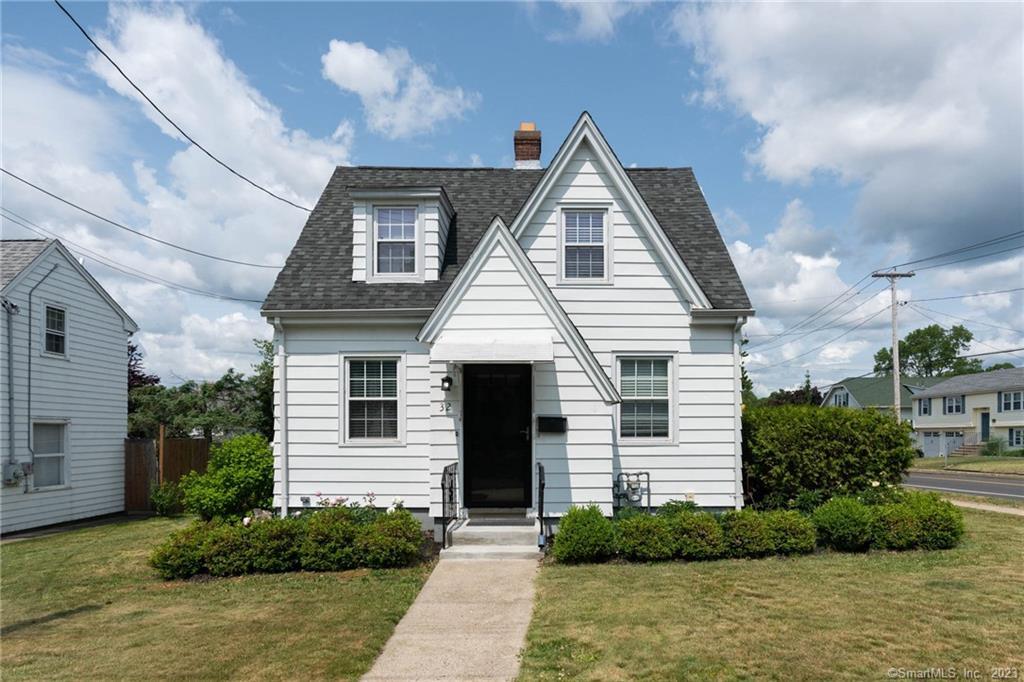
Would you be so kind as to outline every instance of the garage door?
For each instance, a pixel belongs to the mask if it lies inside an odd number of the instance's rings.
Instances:
[[[941,433],[936,431],[926,431],[921,433],[920,446],[922,451],[926,457],[937,456],[941,455]]]

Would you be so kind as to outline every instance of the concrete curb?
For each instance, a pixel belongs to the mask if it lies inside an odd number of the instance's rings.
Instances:
[[[942,496],[956,506],[969,509],[983,511],[1005,514],[1016,516],[1024,517],[1024,509],[1003,506],[972,502],[963,500],[955,500]]]

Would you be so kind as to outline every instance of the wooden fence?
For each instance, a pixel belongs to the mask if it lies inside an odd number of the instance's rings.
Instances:
[[[204,439],[182,438],[162,438],[158,439],[125,439],[125,512],[151,511],[150,489],[161,482],[177,482],[190,471],[206,472],[209,460],[209,441]]]

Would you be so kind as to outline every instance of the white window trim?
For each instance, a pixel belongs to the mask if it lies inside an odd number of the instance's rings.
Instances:
[[[423,282],[425,277],[425,230],[423,205],[419,202],[399,201],[391,202],[367,202],[366,235],[366,279],[367,283],[408,282]],[[415,271],[411,273],[377,273],[377,220],[378,210],[383,208],[398,208],[413,209],[416,215],[415,224]]]
[[[556,213],[557,285],[562,286],[608,286],[614,283],[613,263],[614,245],[614,221],[613,201],[559,201]],[[567,211],[584,211],[605,212],[605,217],[603,222],[604,240],[604,266],[605,278],[565,278],[565,256],[564,221],[563,214]]]
[[[1002,394],[1002,401],[1000,405],[1000,411],[1005,412],[1021,411],[1024,406],[1024,392],[1018,391],[1004,391]],[[1013,407],[1015,401],[1020,406],[1015,408]]]
[[[670,445],[678,444],[679,434],[679,399],[678,376],[678,353],[671,351],[660,352],[652,351],[642,352],[616,352],[612,354],[613,368],[613,375],[612,380],[616,390],[620,390],[620,368],[621,360],[638,359],[667,359],[669,364],[669,388],[668,392],[669,412],[669,430],[668,437],[661,438],[639,437],[641,438],[624,437],[620,435],[621,409],[622,405],[626,400],[615,407],[613,425],[615,442],[621,446]]]
[[[944,415],[961,415],[966,413],[966,407],[965,402],[962,396],[946,396],[943,398],[944,402]],[[957,404],[958,401],[960,409],[958,411],[953,409]]]
[[[919,398],[918,401],[918,416],[931,416],[931,398]]]
[[[40,355],[52,358],[61,359],[69,359],[69,339],[70,335],[69,324],[69,318],[67,307],[62,304],[50,301],[43,301],[41,320],[40,339]],[[47,308],[52,308],[61,310],[64,314],[64,353],[58,353],[47,350],[46,345],[47,323]]]
[[[1009,429],[1008,430],[1008,443],[1009,447],[1019,447],[1024,446],[1024,429],[1014,427]]]
[[[34,471],[31,492],[41,492],[62,490],[71,488],[70,447],[70,440],[71,420],[66,418],[33,418],[30,431],[33,466],[37,458],[55,457],[59,455],[39,455],[35,453],[35,424],[49,424],[60,425],[64,427],[64,434],[62,450],[63,464],[63,483],[50,486],[35,486]]]
[[[340,381],[339,392],[339,446],[351,448],[366,447],[387,447],[404,446],[406,442],[406,376],[405,371],[406,357],[403,353],[349,352],[339,353],[339,377]],[[398,437],[391,439],[363,438],[350,438],[348,434],[348,403],[349,377],[348,364],[349,360],[397,360],[397,377]]]

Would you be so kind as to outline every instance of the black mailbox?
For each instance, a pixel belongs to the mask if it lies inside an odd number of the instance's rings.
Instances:
[[[547,433],[566,433],[567,425],[567,418],[558,416],[538,416],[538,432],[542,434]]]

